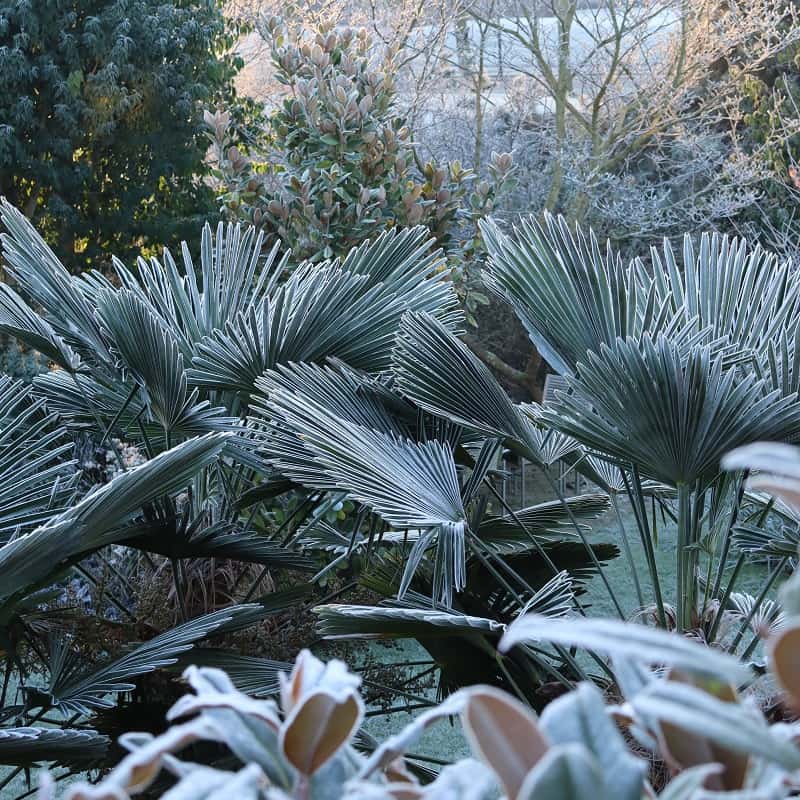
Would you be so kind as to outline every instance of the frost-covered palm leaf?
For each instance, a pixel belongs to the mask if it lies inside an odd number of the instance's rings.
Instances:
[[[55,414],[47,413],[41,400],[33,401],[31,387],[22,381],[0,376],[0,542],[5,541],[10,533],[28,531],[61,511],[74,496],[78,476],[74,461],[70,460],[73,445],[67,438]]]
[[[242,314],[223,331],[218,331],[198,345],[190,374],[193,382],[202,385],[243,390],[251,387],[256,376],[278,364],[293,362],[318,362],[333,355],[356,368],[374,371],[385,369],[390,361],[392,347],[399,320],[406,307],[405,298],[395,295],[380,297],[380,286],[365,290],[366,277],[353,274],[334,265],[322,266],[310,265],[296,270],[288,281],[248,314]]]
[[[462,319],[457,297],[451,282],[442,274],[446,263],[442,250],[432,250],[433,241],[427,228],[421,225],[411,228],[389,230],[351,250],[343,262],[341,267],[349,272],[368,277],[364,288],[381,287],[375,302],[382,304],[391,294],[405,298],[406,311],[424,311],[434,315],[450,328],[458,327]]]
[[[621,257],[608,246],[605,255],[591,230],[587,239],[580,230],[572,232],[564,219],[546,215],[543,227],[531,217],[522,220],[513,237],[503,234],[493,222],[484,222],[481,227],[489,254],[487,284],[510,303],[523,323],[531,339],[548,363],[560,374],[573,374],[577,363],[585,359],[587,351],[597,350],[601,344],[612,345],[618,337],[638,336],[646,329],[661,329],[667,321],[661,309],[655,306],[649,288],[630,267],[623,266]]]
[[[746,523],[742,523],[734,527],[732,535],[732,541],[739,550],[745,553],[778,558],[784,557],[791,558],[797,555],[800,544],[800,532],[796,526],[782,525],[777,528],[768,528]]]
[[[702,234],[698,248],[688,233],[683,238],[682,263],[666,238],[661,255],[655,247],[651,251],[652,268],[636,264],[642,276],[652,274],[657,297],[698,327],[710,329],[713,339],[727,338],[732,344],[760,353],[796,316],[800,294],[800,283],[795,267],[756,245],[751,248],[745,240],[714,234]]]
[[[73,376],[61,370],[54,370],[34,377],[35,393],[44,398],[48,409],[59,414],[62,422],[68,430],[76,432],[88,431],[98,433],[98,418],[103,432],[114,422],[110,435],[119,436],[126,442],[142,442],[142,427],[150,443],[157,449],[161,449],[165,440],[165,432],[160,423],[149,418],[143,393],[133,379],[126,381],[110,379],[106,375],[93,377],[80,374]]]
[[[752,631],[760,636],[764,636],[766,633],[773,634],[785,624],[785,616],[780,606],[775,600],[768,598],[763,599],[758,605],[755,596],[745,592],[733,592],[730,596],[730,603],[736,615],[742,620],[749,619],[748,624]]]
[[[124,373],[130,374],[141,387],[151,414],[167,432],[189,436],[230,427],[231,420],[224,417],[224,408],[211,408],[208,401],[198,402],[198,390],[189,391],[182,353],[174,336],[135,294],[127,290],[103,290],[97,295],[98,315]]]
[[[0,764],[11,766],[32,767],[45,762],[50,762],[72,768],[85,768],[98,765],[105,757],[111,744],[110,738],[90,729],[69,729],[34,727],[17,727],[13,728],[0,728]]]
[[[15,338],[36,350],[66,371],[73,372],[80,368],[81,362],[79,357],[54,330],[48,322],[33,311],[17,293],[6,284],[0,284],[0,332]]]
[[[583,448],[574,438],[546,426],[542,426],[542,415],[543,407],[535,403],[523,403],[516,406],[520,413],[534,424],[534,433],[539,442],[539,453],[544,464],[550,467],[560,461],[568,459],[572,461],[579,460],[583,455]]]
[[[268,398],[281,392],[305,397],[337,416],[361,426],[384,432],[407,433],[406,429],[398,423],[396,416],[391,414],[384,403],[386,395],[379,391],[379,386],[342,364],[324,366],[298,363],[278,367],[260,377],[256,382],[256,389],[259,396],[254,405],[254,424],[262,426],[268,423],[273,412],[268,408]],[[279,425],[271,425],[271,434],[278,436],[287,432]],[[400,398],[393,398],[396,404],[401,404]]]
[[[456,635],[480,635],[498,638],[505,632],[505,626],[493,620],[475,617],[452,611],[406,607],[372,606],[330,604],[316,607],[313,612],[318,616],[317,632],[326,639],[378,639],[432,637],[450,637]]]
[[[519,616],[529,613],[538,614],[550,617],[563,617],[570,613],[574,607],[575,594],[572,577],[563,569],[533,594],[520,611]]]
[[[767,380],[770,388],[778,389],[783,396],[796,396],[800,390],[800,322],[794,326],[793,330],[782,329],[776,333],[774,337],[767,342],[766,349],[766,366],[761,368]]]
[[[579,540],[574,531],[573,520],[580,522],[594,519],[610,509],[610,502],[604,494],[587,494],[566,499],[566,505],[560,501],[549,501],[515,511],[518,522],[512,516],[496,517],[487,517],[481,521],[477,533],[481,540],[491,545],[501,553],[521,552],[532,548],[531,535],[543,541]]]
[[[395,528],[430,529],[427,546],[436,544],[442,597],[448,597],[463,586],[465,553],[464,536],[466,521],[453,455],[449,445],[435,440],[417,443],[394,434],[370,429],[335,415],[303,394],[282,389],[271,392],[268,406],[275,416],[270,425],[291,432],[291,437],[271,439],[265,456],[272,466],[293,480],[312,488],[344,490],[354,499],[370,508]],[[419,559],[427,545],[421,539],[415,546],[414,556]]]
[[[425,309],[439,316],[450,326],[458,325],[457,305],[452,287],[436,270],[440,261],[440,254],[429,254],[430,246],[424,228],[386,233],[352,251],[341,266],[338,262],[302,266],[296,269],[285,285],[275,288],[257,304],[244,309],[197,345],[190,375],[192,381],[199,385],[250,392],[256,378],[266,370],[291,362],[318,362],[335,357],[358,369],[374,372],[389,366],[394,337],[402,314],[409,309]]]
[[[265,255],[263,233],[253,228],[219,222],[214,232],[208,223],[202,229],[200,245],[200,263],[196,265],[186,242],[182,244],[182,266],[178,265],[170,252],[165,250],[163,258],[139,259],[136,275],[115,259],[114,265],[122,287],[136,295],[173,333],[187,362],[196,344],[216,330],[223,330],[227,323],[252,306],[257,305],[276,284],[285,268],[287,256],[278,259],[278,244]],[[95,292],[112,287],[104,280],[92,275],[91,284]]]
[[[243,530],[234,523],[219,523],[200,526],[196,531],[177,524],[173,518],[159,521],[143,520],[115,533],[115,539],[130,547],[174,558],[208,558],[231,559],[247,563],[261,564],[303,571],[315,570],[315,562],[293,549],[285,546],[261,533]]]
[[[534,461],[541,461],[538,448],[543,438],[532,421],[515,406],[489,370],[468,347],[439,321],[426,313],[409,313],[404,316],[397,340],[394,359],[398,388],[424,410],[492,436],[509,439],[523,455]]]
[[[91,709],[111,707],[115,702],[113,694],[132,690],[136,685],[130,681],[135,677],[175,663],[179,655],[239,616],[248,614],[258,607],[253,605],[240,605],[210,613],[187,622],[163,633],[144,643],[131,647],[127,653],[105,665],[98,668],[78,671],[74,668],[58,669],[52,674],[48,690],[50,704],[65,714],[89,714]],[[61,658],[56,661],[58,667],[69,663],[69,659]]]
[[[693,347],[688,353],[662,335],[653,341],[646,335],[641,342],[619,339],[612,347],[603,346],[599,353],[590,353],[586,361],[580,365],[577,378],[568,377],[569,394],[558,392],[555,403],[541,414],[547,423],[568,434],[591,449],[599,450],[624,463],[636,463],[644,475],[673,485],[711,478],[717,473],[721,457],[732,448],[759,439],[798,437],[800,433],[800,407],[789,398],[781,398],[778,392],[766,393],[762,381],[723,368],[721,354],[713,356],[709,346]]]
[[[5,601],[18,593],[34,588],[61,569],[70,559],[114,541],[114,532],[119,532],[120,526],[146,503],[167,493],[183,488],[195,474],[216,459],[228,439],[225,434],[209,434],[185,442],[145,463],[117,476],[70,508],[31,532],[15,538],[0,548],[0,600]]]
[[[84,359],[108,365],[112,362],[94,313],[94,309],[79,280],[71,276],[24,215],[2,198],[0,204],[0,220],[8,231],[1,236],[3,260],[9,273],[33,302],[44,309],[48,322],[65,343],[79,353]]]

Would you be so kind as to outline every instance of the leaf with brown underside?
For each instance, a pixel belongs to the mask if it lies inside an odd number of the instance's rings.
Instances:
[[[788,699],[795,709],[800,709],[800,620],[795,618],[768,641],[769,656],[773,672],[781,685],[788,695]]]
[[[707,775],[705,786],[708,790],[735,791],[743,788],[749,763],[749,756],[721,746],[716,743],[666,722],[662,721],[659,739],[661,748],[666,761],[675,771],[711,763],[719,763],[722,767],[721,773]],[[729,684],[711,679],[702,679],[674,669],[669,675],[669,679],[694,686],[726,702],[739,702],[735,688]]]
[[[307,776],[312,775],[349,741],[359,726],[363,713],[362,703],[356,695],[352,694],[343,699],[338,699],[326,691],[318,691],[308,695],[297,704],[283,726],[281,732],[281,748],[286,758],[298,771]]]
[[[476,687],[471,692],[462,716],[463,724],[472,748],[495,772],[502,783],[509,798],[515,798],[526,776],[547,751],[549,745],[540,731],[534,716],[525,706],[507,694],[490,687]]]

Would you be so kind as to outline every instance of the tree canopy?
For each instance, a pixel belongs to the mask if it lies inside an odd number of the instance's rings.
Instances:
[[[202,107],[224,99],[230,108],[234,77],[241,63],[231,53],[235,31],[227,24],[219,0],[0,0],[0,193],[25,211],[73,268],[96,263],[111,252],[123,257],[147,247],[177,242],[216,206],[213,193],[201,180],[207,141],[203,133]]]

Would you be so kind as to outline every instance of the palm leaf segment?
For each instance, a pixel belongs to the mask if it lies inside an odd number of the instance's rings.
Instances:
[[[635,270],[623,266],[621,258],[608,247],[605,256],[592,232],[587,240],[580,232],[572,233],[564,220],[547,215],[543,227],[531,218],[523,219],[514,240],[503,234],[492,221],[481,225],[490,258],[486,283],[512,305],[538,350],[552,367],[561,374],[573,374],[577,363],[584,359],[587,351],[596,350],[601,342],[610,345],[619,337],[637,336],[645,329],[653,331],[665,329],[675,316],[669,314],[665,303],[657,304],[654,290],[646,285]]]
[[[620,256],[607,246],[605,256],[591,231],[587,240],[579,230],[573,233],[563,219],[546,215],[542,226],[531,218],[524,220],[511,237],[505,235],[491,222],[482,225],[490,256],[486,283],[513,306],[537,348],[558,373],[574,376],[577,364],[604,345],[611,347],[618,338],[639,339],[648,332],[653,339],[661,333],[688,346],[712,342],[764,358],[768,346],[795,316],[800,296],[800,282],[788,264],[783,264],[758,246],[750,250],[745,242],[717,235],[704,235],[696,249],[688,235],[684,238],[682,266],[668,242],[660,255],[654,248],[650,269],[638,260],[624,268]]]
[[[796,413],[792,408],[800,382],[796,336],[784,334],[787,322],[796,316],[800,286],[798,276],[760,248],[748,250],[746,243],[717,236],[703,236],[697,249],[685,238],[682,269],[669,244],[660,256],[654,250],[652,271],[638,261],[625,268],[609,247],[604,259],[595,238],[572,233],[564,221],[547,216],[543,226],[525,220],[513,240],[488,224],[485,229],[490,256],[489,284],[512,304],[545,358],[568,378],[568,388],[541,419],[581,443],[624,463],[636,463],[649,476],[672,484],[710,478],[725,450],[760,438],[792,439],[798,435]]]
[[[18,727],[14,728],[0,728],[0,764],[11,766],[32,767],[44,762],[51,762],[73,768],[87,768],[101,762],[109,749],[111,741],[108,737],[90,729],[68,729],[36,727]]]
[[[115,541],[117,536],[124,536],[123,524],[146,503],[169,492],[183,488],[195,474],[218,457],[228,437],[224,434],[209,434],[188,441],[131,470],[121,474],[68,509],[29,533],[17,537],[0,547],[0,602],[6,602],[17,594],[46,584],[71,559]]]
[[[128,290],[116,290],[104,289],[97,294],[98,314],[105,332],[112,343],[112,351],[119,359],[118,366],[131,375],[142,388],[144,399],[152,417],[170,434],[177,433],[188,436],[231,426],[232,420],[223,417],[224,409],[211,407],[208,401],[198,402],[198,389],[189,391],[183,356],[175,337],[136,294]]]
[[[557,394],[557,403],[542,413],[544,421],[589,446],[625,463],[635,463],[651,478],[673,485],[711,479],[718,472],[720,459],[726,452],[748,441],[800,436],[800,408],[792,398],[782,398],[777,391],[766,393],[763,381],[722,369],[721,357],[713,358],[709,346],[692,349],[688,354],[661,335],[654,341],[646,335],[641,341],[619,340],[611,347],[603,345],[598,353],[589,353],[576,378],[567,378],[570,392]]]
[[[435,318],[425,313],[407,313],[403,318],[394,355],[398,389],[426,411],[483,433],[504,439],[522,455],[537,463],[543,463],[543,435],[528,412],[515,406],[486,366],[473,354],[465,344]]]
[[[401,529],[428,529],[432,534],[418,541],[421,552],[431,543],[434,531],[443,574],[438,593],[447,598],[464,586],[466,515],[461,497],[457,472],[449,444],[435,440],[419,443],[403,437],[378,409],[377,402],[359,407],[353,401],[354,383],[347,391],[335,386],[334,373],[329,369],[304,365],[267,374],[258,386],[269,397],[264,410],[270,415],[260,424],[266,424],[268,432],[263,449],[264,455],[274,468],[297,482],[313,488],[346,491],[356,500],[374,511],[391,526]]]
[[[426,310],[436,315],[450,329],[461,323],[456,296],[439,272],[442,258],[438,252],[429,253],[430,243],[424,228],[414,228],[399,232],[388,232],[352,251],[341,265],[337,262],[300,266],[285,284],[273,288],[260,300],[241,312],[197,345],[190,377],[198,385],[249,392],[258,376],[280,364],[292,362],[320,362],[334,356],[357,369],[373,372],[388,369],[391,358],[391,350],[401,317],[407,310]]]
[[[32,388],[22,382],[0,375],[0,543],[6,541],[10,535],[26,532],[49,519],[64,509],[74,497],[78,474],[69,456],[73,448],[55,414],[47,413],[41,400],[32,400]]]
[[[794,267],[759,246],[749,247],[747,241],[715,234],[702,234],[697,248],[688,233],[684,238],[681,265],[670,243],[666,239],[661,254],[654,248],[651,252],[652,269],[648,270],[640,261],[635,264],[641,281],[652,272],[652,284],[659,302],[667,303],[673,312],[683,314],[687,322],[693,321],[698,329],[709,329],[715,339],[725,338],[740,347],[759,354],[796,319],[800,294],[800,283],[794,275]]]
[[[49,705],[66,714],[90,714],[92,709],[111,707],[115,701],[114,694],[132,690],[134,686],[130,679],[176,663],[180,655],[228,623],[235,622],[237,617],[247,617],[260,608],[255,605],[241,605],[233,608],[223,609],[189,621],[167,631],[142,644],[131,647],[127,653],[103,666],[86,671],[77,671],[64,648],[60,649],[53,663],[56,668],[52,675],[47,695],[41,694],[36,696],[48,699]]]
[[[443,279],[441,251],[431,251],[431,241],[423,227],[385,233],[351,252],[343,262],[299,266],[284,284],[278,282],[285,272],[286,258],[278,259],[276,248],[264,258],[262,236],[238,226],[218,226],[215,236],[207,225],[202,233],[200,265],[196,266],[185,244],[181,268],[167,251],[162,259],[139,260],[137,276],[114,260],[122,291],[97,272],[73,279],[22,214],[5,204],[0,215],[8,231],[3,237],[4,256],[12,276],[43,313],[38,316],[15,292],[0,290],[0,330],[6,330],[43,352],[71,373],[78,369],[92,373],[71,378],[46,376],[37,385],[66,414],[85,425],[87,417],[85,394],[95,394],[118,422],[134,421],[143,404],[166,431],[191,435],[222,427],[222,412],[201,403],[191,387],[249,393],[256,377],[274,366],[292,361],[317,362],[334,356],[359,369],[376,372],[389,367],[394,338],[402,316],[408,310],[428,310],[450,328],[458,327],[461,317],[452,283]],[[142,388],[136,398],[130,378]]]
[[[6,271],[35,303],[44,310],[47,318],[39,327],[23,326],[14,334],[34,347],[43,346],[42,337],[49,338],[47,331],[52,330],[57,338],[52,344],[64,350],[61,358],[51,351],[46,354],[66,369],[76,366],[74,351],[83,359],[109,367],[113,363],[94,313],[94,307],[84,290],[80,280],[71,276],[24,215],[4,200],[0,200],[0,220],[7,231],[0,236]],[[18,295],[5,291],[2,305],[7,308],[12,302],[16,302]],[[6,310],[1,317],[5,326],[13,324]],[[28,316],[21,301],[17,314]]]

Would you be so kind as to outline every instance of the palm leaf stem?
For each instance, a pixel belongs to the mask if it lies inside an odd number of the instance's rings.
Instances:
[[[89,398],[84,388],[80,383],[75,373],[69,373],[72,380],[76,386],[87,408],[96,422],[99,430],[104,430],[105,426],[102,421],[98,411]],[[118,447],[112,438],[109,442],[120,470],[124,472],[127,469],[125,465]]]
[[[709,635],[709,640],[713,642],[717,634],[722,618],[722,612],[727,606],[734,587],[745,562],[745,554],[740,552],[731,575],[724,592],[719,602],[719,610],[714,620],[711,631]],[[758,525],[760,526],[764,524],[775,499],[771,499],[767,505],[762,509],[758,519]],[[727,559],[727,552],[726,550],[725,560],[720,563],[719,568],[720,572],[724,571]],[[746,485],[746,481],[742,480],[741,492],[743,492]]]
[[[567,678],[555,667],[548,661],[553,658],[551,653],[542,648],[537,647],[530,644],[526,644],[521,648],[526,654],[528,659],[566,688],[570,690],[575,689],[575,683]],[[540,675],[533,673],[533,683],[541,683],[541,679]],[[562,650],[569,655],[568,651],[559,646],[554,648],[560,655]],[[575,672],[580,675],[580,669]],[[533,671],[531,667],[529,673]],[[498,659],[499,663],[503,662]]]
[[[620,473],[623,479],[637,522],[637,526],[645,553],[660,623],[663,629],[667,628],[666,616],[657,565],[655,561],[655,557],[647,514],[644,502],[644,498],[640,475],[637,467],[632,465],[632,478],[630,482],[624,469],[620,469]]]
[[[714,641],[721,623],[723,612],[727,605],[738,577],[745,563],[745,554],[740,552],[735,563],[731,576],[721,597],[719,603],[719,609],[717,613],[709,635],[709,641]]]
[[[645,604],[643,593],[639,579],[638,572],[638,568],[634,560],[628,536],[620,510],[616,492],[609,495],[615,514],[625,555],[634,584],[638,603],[640,608],[644,608]]]
[[[726,565],[730,548],[732,531],[733,527],[737,521],[739,509],[741,508],[745,492],[746,482],[748,471],[744,471],[738,478],[738,483],[736,500],[732,505],[730,517],[726,530],[719,561],[718,560],[717,572],[711,597],[715,598],[719,598],[724,572]]]
[[[601,578],[620,618],[625,620],[625,615],[605,571],[599,561],[584,532],[578,522],[572,510],[546,466],[541,466],[541,471],[544,475],[551,489],[556,495],[561,503],[584,546],[593,564]]]
[[[96,577],[92,575],[89,571],[80,564],[75,564],[74,569],[90,583],[101,590],[101,596],[105,596],[112,605],[119,611],[129,618],[133,623],[137,623],[137,618],[132,613],[106,586],[101,586]]]
[[[133,400],[140,388],[138,384],[135,381],[127,397],[106,428],[100,441],[100,445],[104,444],[110,434],[121,418],[127,408]]]
[[[692,617],[694,593],[693,588],[696,579],[691,570],[690,559],[690,549],[693,545],[691,525],[691,489],[686,483],[680,482],[677,487],[678,497],[678,513],[676,581],[677,631],[682,632],[692,629]]]
[[[437,702],[429,698],[405,691],[396,686],[390,686],[374,680],[364,678],[362,682],[364,686],[368,686],[386,692],[404,697],[409,700],[412,700],[428,707],[434,707],[438,705]],[[412,679],[416,679],[427,673],[415,674]],[[434,665],[431,669],[431,671],[438,669],[438,665]]]
[[[1,792],[26,768],[23,766],[18,766],[7,775],[0,783],[0,792]]]
[[[754,633],[750,641],[741,656],[742,661],[746,662],[750,659],[755,648],[763,641],[763,637],[758,633]]]
[[[494,553],[476,534],[468,533],[469,537],[481,545],[485,550],[487,554],[528,592],[533,596],[536,592],[525,579],[521,576],[501,557]],[[478,550],[474,550],[476,556],[484,566],[507,591],[514,596],[522,609],[525,604],[524,599],[519,595]],[[554,648],[562,659],[571,666],[582,681],[590,680],[585,672],[566,649],[559,645],[554,645]],[[593,658],[609,676],[613,681],[613,675],[603,661],[594,654],[590,653]],[[572,684],[565,677],[560,676],[567,686]],[[561,675],[556,669],[554,674]],[[583,610],[575,601],[581,611]]]
[[[492,484],[487,476],[484,480],[485,485],[489,488],[494,497],[499,501],[506,512],[511,516],[514,521],[528,537],[534,546],[538,554],[555,577],[560,571],[544,549],[541,544],[535,536],[522,521],[505,499]],[[578,610],[582,613],[584,613],[581,607],[577,604]]]
[[[755,614],[759,609],[773,585],[785,567],[789,559],[789,556],[783,556],[765,581],[756,599],[745,618],[741,622],[739,629],[733,641],[730,646],[731,651],[735,651],[749,626]]]
[[[182,622],[188,621],[188,613],[182,577],[181,559],[171,558],[170,560],[174,584],[181,614]]]
[[[510,672],[503,662],[504,660],[502,654],[497,651],[495,657],[497,663],[504,675],[506,679],[512,687],[515,693],[522,703],[530,707],[530,701],[514,679]]]
[[[308,510],[313,507],[317,494],[310,497],[300,504],[284,521],[278,529],[275,535],[278,536],[302,510]],[[260,572],[258,576],[251,586],[243,601],[245,603],[249,602],[257,591],[258,587],[265,578],[272,567],[269,565],[265,565]],[[287,547],[293,535],[297,532],[299,525],[281,542],[281,547]]]

